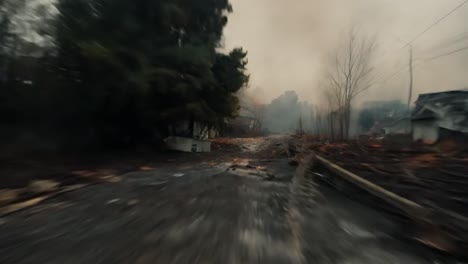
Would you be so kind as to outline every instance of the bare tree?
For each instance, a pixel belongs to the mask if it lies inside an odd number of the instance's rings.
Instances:
[[[347,34],[342,45],[333,53],[329,62],[327,76],[328,82],[326,94],[330,104],[335,107],[335,111],[331,111],[330,114],[334,113],[337,115],[339,136],[341,140],[349,137],[350,124],[352,103],[356,96],[370,87],[372,79],[371,74],[373,69],[371,63],[375,52],[376,46],[375,38],[371,38],[360,35],[355,29],[351,29]]]

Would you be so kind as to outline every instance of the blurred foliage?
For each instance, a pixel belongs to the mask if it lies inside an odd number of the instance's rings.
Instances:
[[[22,101],[30,107],[37,106],[37,111],[33,111],[27,116],[41,115],[41,123],[49,123],[64,135],[72,135],[86,141],[102,143],[107,146],[132,145],[157,140],[168,134],[167,127],[180,121],[195,121],[215,126],[223,123],[225,118],[234,117],[239,109],[239,101],[235,93],[248,83],[249,78],[246,72],[247,54],[241,47],[226,54],[219,52],[223,29],[227,22],[227,14],[233,10],[227,0],[56,0],[57,14],[51,19],[45,19],[40,34],[52,36],[53,42],[42,58],[36,60],[35,71],[39,72],[32,88],[41,91],[39,97],[30,97],[36,92],[17,94],[23,85],[11,80],[9,86],[16,94],[15,100]],[[24,110],[10,105],[5,111],[19,113]],[[36,13],[46,13],[42,8],[36,8]],[[37,99],[34,103],[29,104],[30,99]],[[8,99],[13,99],[12,95],[7,95]],[[25,58],[16,58],[19,62]]]

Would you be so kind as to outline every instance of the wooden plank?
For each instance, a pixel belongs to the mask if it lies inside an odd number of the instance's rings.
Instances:
[[[400,196],[385,189],[347,170],[324,158],[319,155],[315,155],[315,158],[325,167],[345,180],[370,193],[380,198],[398,208],[402,210],[406,213],[411,217],[420,218],[418,219],[425,218],[429,215],[429,211],[425,208],[417,203]]]
[[[68,186],[55,192],[47,194],[37,197],[21,202],[16,203],[0,208],[0,217],[4,217],[5,216],[37,205],[43,201],[57,196],[62,194],[80,189],[90,185],[88,184],[78,184],[76,185]]]

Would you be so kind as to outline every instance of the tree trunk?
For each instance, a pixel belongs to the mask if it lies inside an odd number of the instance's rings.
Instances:
[[[335,136],[334,121],[333,115],[331,115],[330,120],[330,132],[331,140],[333,141],[335,140]]]
[[[349,99],[347,103],[346,101],[345,112],[345,139],[349,139],[350,129],[351,109],[351,105],[349,101]]]
[[[345,108],[344,110],[342,106],[339,113],[339,119],[340,125],[339,123],[340,129],[340,140],[344,140],[345,138]]]

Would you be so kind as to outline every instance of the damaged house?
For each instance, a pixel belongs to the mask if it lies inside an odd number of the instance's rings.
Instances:
[[[416,102],[416,106],[412,114],[412,132],[413,140],[418,141],[422,141],[428,143],[434,143],[442,139],[447,135],[454,139],[460,139],[466,142],[468,131],[468,90],[457,90],[435,93],[421,94]]]
[[[191,121],[184,121],[173,124],[169,128],[171,136],[164,140],[166,144],[169,149],[174,150],[186,152],[211,152],[211,143],[208,138],[213,138],[217,136],[218,132],[215,128],[199,122]]]

